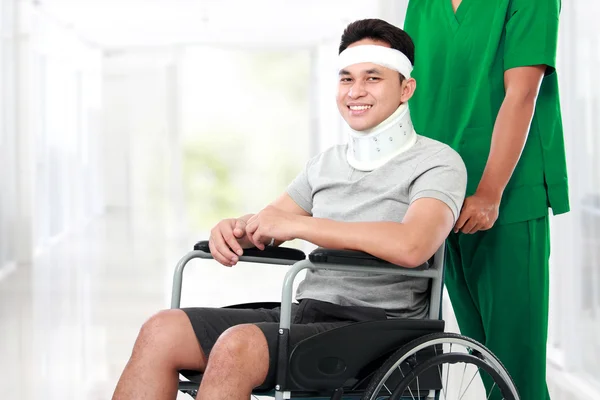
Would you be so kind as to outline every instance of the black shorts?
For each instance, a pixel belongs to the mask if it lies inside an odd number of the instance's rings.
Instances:
[[[264,383],[256,389],[263,390],[271,390],[275,385],[277,362],[277,350],[280,308],[246,308],[242,305],[229,308],[182,308],[189,318],[204,354],[208,357],[219,336],[230,327],[242,324],[253,324],[260,328],[265,335],[269,351],[269,370]],[[387,319],[385,310],[377,308],[365,307],[343,306],[311,299],[302,299],[299,304],[292,304],[292,314],[289,341],[290,349],[294,347],[298,342],[322,332],[353,323],[358,322]]]

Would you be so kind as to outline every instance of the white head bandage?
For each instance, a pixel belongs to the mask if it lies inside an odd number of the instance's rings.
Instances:
[[[347,48],[339,55],[338,71],[351,65],[362,63],[373,63],[397,71],[402,74],[405,78],[409,78],[413,69],[412,64],[406,55],[398,50],[387,47],[376,45],[361,45]]]

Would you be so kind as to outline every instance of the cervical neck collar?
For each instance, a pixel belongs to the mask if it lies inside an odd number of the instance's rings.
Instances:
[[[402,104],[391,116],[377,126],[368,130],[362,131],[356,131],[347,126],[347,130],[349,135],[349,143],[347,153],[347,159],[350,165],[354,168],[361,171],[371,171],[383,165],[396,156],[409,149],[416,143],[417,136],[412,123],[409,110],[407,104]]]

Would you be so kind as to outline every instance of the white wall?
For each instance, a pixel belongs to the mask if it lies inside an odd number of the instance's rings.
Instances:
[[[179,158],[179,133],[177,111],[178,95],[175,52],[169,50],[139,54],[125,53],[107,54],[104,60],[103,84],[105,91],[104,105],[106,113],[104,145],[104,161],[103,182],[105,187],[106,205],[108,209],[128,210],[138,224],[151,224],[153,229],[163,231],[168,228],[168,213],[176,206],[172,199],[177,196],[180,187],[172,183],[180,181],[177,163]]]
[[[345,143],[346,139],[343,130],[344,122],[339,113],[336,103],[336,95],[338,78],[337,69],[337,60],[339,40],[334,40],[320,44],[313,49],[313,69],[314,79],[311,79],[313,94],[313,102],[312,116],[314,119],[313,124],[313,128],[315,132],[314,146],[311,152],[315,155],[333,145],[338,144]]]
[[[101,132],[99,128],[102,118],[101,51],[85,41],[30,3],[21,2],[19,6],[20,30],[18,39],[17,78],[18,90],[17,146],[18,166],[18,230],[17,239],[19,261],[28,262],[34,253],[68,232],[80,227],[94,215],[102,210],[102,192],[98,174],[100,169],[99,148]]]
[[[15,240],[12,230],[16,222],[14,210],[17,202],[16,193],[17,172],[15,151],[16,147],[16,132],[15,128],[16,118],[16,96],[15,75],[16,71],[14,63],[15,59],[16,27],[15,21],[16,17],[16,0],[0,0],[0,145],[0,276],[14,263],[16,256]]]

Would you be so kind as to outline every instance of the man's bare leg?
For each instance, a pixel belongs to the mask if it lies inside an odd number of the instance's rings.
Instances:
[[[263,383],[267,375],[269,367],[269,352],[266,339],[262,331],[257,326],[244,324],[230,328],[220,336],[212,350],[209,358],[197,398],[199,400],[248,400],[253,389]]]
[[[206,364],[206,359],[200,347],[189,319],[182,310],[167,310],[160,312],[149,319],[142,327],[135,344],[131,357],[122,374],[113,396],[113,400],[134,400],[138,399],[151,400],[170,400],[176,398],[178,383],[178,370],[185,369],[204,371]]]

